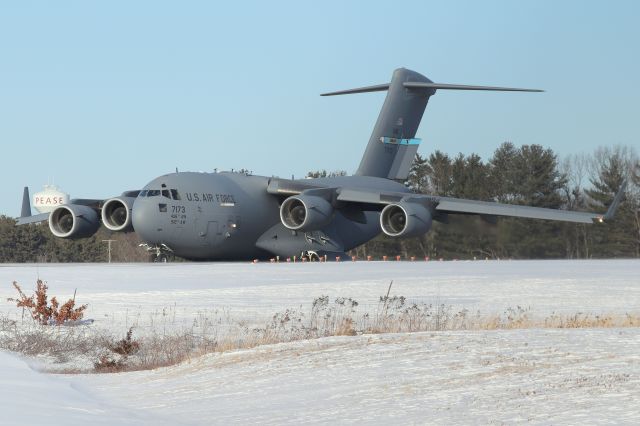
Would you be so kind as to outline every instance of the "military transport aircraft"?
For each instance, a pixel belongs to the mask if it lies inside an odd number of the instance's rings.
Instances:
[[[536,92],[540,90],[435,83],[417,72],[402,68],[394,71],[390,83],[323,94],[327,96],[382,91],[388,92],[358,169],[355,175],[312,179],[292,180],[229,172],[209,173],[177,172],[157,177],[140,190],[125,192],[120,196],[104,200],[76,199],[45,214],[31,216],[27,187],[18,225],[48,220],[50,230],[56,237],[73,239],[92,236],[102,224],[111,231],[135,231],[158,261],[166,261],[168,253],[190,259],[211,260],[233,260],[277,257],[339,255],[368,241],[382,232],[391,237],[410,237],[428,233],[433,220],[446,222],[448,215],[480,215],[485,218],[504,216],[586,223],[601,222],[612,217],[621,199],[624,188],[619,191],[607,212],[603,214],[530,207],[412,193],[402,182],[406,179],[420,141],[415,135],[428,101],[439,90],[482,90]]]

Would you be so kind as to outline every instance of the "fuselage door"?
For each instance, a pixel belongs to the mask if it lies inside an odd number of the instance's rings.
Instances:
[[[219,236],[219,232],[218,221],[207,221],[206,235],[204,237],[204,244],[213,246],[217,240]]]

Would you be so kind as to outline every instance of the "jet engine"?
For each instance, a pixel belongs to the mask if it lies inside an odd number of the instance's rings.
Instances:
[[[380,217],[380,223],[382,231],[387,235],[393,237],[411,237],[421,235],[429,231],[432,224],[432,215],[428,208],[418,203],[414,203],[400,202],[400,203],[387,205],[382,211]]]
[[[112,231],[122,231],[127,232],[133,230],[132,219],[132,209],[135,199],[134,197],[121,196],[107,200],[103,205],[101,213],[101,218],[103,223],[106,228]]]
[[[92,235],[98,230],[100,223],[97,212],[92,208],[82,205],[70,204],[57,207],[49,214],[49,227],[53,235],[57,237],[73,239],[88,237]]]
[[[283,225],[289,229],[299,231],[311,231],[320,229],[324,226],[331,222],[333,214],[333,207],[327,200],[321,197],[312,195],[306,195],[301,195],[288,197],[282,204],[280,210],[280,217]]]

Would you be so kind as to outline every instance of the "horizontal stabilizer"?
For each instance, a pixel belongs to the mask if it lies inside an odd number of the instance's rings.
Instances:
[[[384,91],[388,90],[390,85],[388,82],[387,84],[383,84],[352,89],[345,90],[327,93],[321,94],[321,96],[331,96],[347,94],[351,94],[371,92]]]
[[[508,91],[531,92],[544,92],[544,90],[536,89],[513,88],[503,87],[483,86],[448,84],[420,82],[404,82],[403,87],[411,89],[419,89],[424,88],[435,89],[458,90],[473,90],[496,91]]]
[[[516,88],[504,87],[484,86],[466,85],[450,84],[423,82],[405,82],[401,84],[408,89],[432,89],[455,90],[497,91],[537,92],[544,92],[544,90],[536,89]],[[391,84],[382,84],[378,85],[364,87],[339,91],[320,94],[322,96],[330,96],[362,93],[384,91],[388,90]]]

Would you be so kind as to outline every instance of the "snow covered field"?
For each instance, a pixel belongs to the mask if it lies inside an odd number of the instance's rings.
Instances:
[[[97,375],[47,375],[32,371],[10,354],[0,354],[0,383],[7,410],[17,407],[42,408],[66,424],[86,424],[87,418],[110,419],[129,424],[328,423],[511,423],[525,421],[572,424],[601,422],[640,423],[640,328],[607,328],[603,329],[543,329],[437,332],[335,337],[265,346],[248,350],[206,355],[182,364],[150,371]],[[315,297],[351,297],[359,302],[358,310],[376,309],[391,280],[395,280],[390,295],[403,295],[410,301],[438,304],[490,314],[521,306],[540,319],[552,313],[580,313],[617,315],[640,314],[640,262],[631,260],[607,261],[352,262],[320,264],[280,264],[6,265],[0,266],[0,312],[17,320],[21,314],[5,298],[15,296],[10,282],[17,281],[27,290],[31,290],[38,276],[49,283],[51,294],[67,299],[77,287],[77,302],[90,304],[86,317],[95,319],[94,327],[123,332],[133,324],[141,330],[188,327],[202,315],[221,315],[258,324],[289,308],[308,311]],[[63,390],[50,399],[52,385]]]

